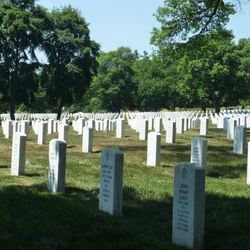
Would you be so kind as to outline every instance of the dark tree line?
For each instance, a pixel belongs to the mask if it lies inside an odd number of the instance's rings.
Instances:
[[[199,107],[204,110],[209,107],[214,107],[218,113],[221,106],[241,105],[248,105],[250,84],[250,40],[245,38],[234,44],[232,31],[226,29],[229,17],[237,11],[241,1],[230,2],[221,0],[209,1],[190,0],[186,1],[173,0],[165,1],[164,6],[158,8],[155,15],[162,27],[153,29],[151,42],[157,48],[153,54],[149,56],[146,51],[142,56],[129,48],[121,47],[114,51],[100,53],[100,47],[95,41],[91,40],[87,22],[81,15],[79,11],[69,6],[54,9],[50,11],[36,4],[34,0],[0,0],[0,102],[2,111],[10,110],[11,119],[15,119],[16,108],[36,112],[56,111],[59,120],[63,109],[93,112],[99,112],[103,111],[116,112],[123,110],[137,110],[144,111],[193,107]],[[47,63],[40,63],[36,52],[44,53]]]
[[[81,16],[79,11],[69,6],[58,9],[54,9],[50,12],[44,8],[36,4],[34,0],[0,0],[0,90],[2,94],[1,103],[8,102],[11,119],[15,119],[15,111],[18,105],[33,106],[35,99],[35,95],[41,87],[45,92],[46,102],[55,108],[58,114],[59,120],[63,107],[71,104],[80,100],[83,96],[92,79],[96,72],[97,66],[97,57],[99,53],[99,45],[90,39],[88,25],[84,18]],[[48,63],[44,64],[40,63],[37,57],[37,51],[43,52],[47,59]]]

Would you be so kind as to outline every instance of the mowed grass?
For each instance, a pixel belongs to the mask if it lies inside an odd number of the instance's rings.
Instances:
[[[27,143],[25,176],[10,176],[11,158],[11,139],[5,139],[1,130],[0,135],[0,249],[97,249],[187,249],[171,244],[172,226],[173,187],[174,168],[177,164],[190,161],[191,139],[199,135],[199,127],[188,131],[183,134],[177,134],[176,143],[172,144],[165,144],[165,131],[162,132],[161,163],[160,167],[150,167],[146,165],[147,149],[147,142],[138,140],[139,135],[126,124],[124,139],[115,138],[115,131],[108,132],[94,131],[93,153],[82,153],[82,137],[70,127],[68,136],[67,145],[66,186],[65,193],[52,194],[47,189],[48,153],[50,139],[57,138],[57,134],[48,135],[46,145],[38,145],[36,136],[30,127]],[[205,236],[205,249],[250,249],[250,186],[246,185],[247,155],[233,154],[233,141],[226,139],[226,132],[218,129],[210,123],[209,133],[206,137],[208,141],[208,161],[206,183]],[[123,216],[117,217],[102,212],[98,210],[99,194],[101,151],[106,148],[118,148],[124,152],[123,207]]]

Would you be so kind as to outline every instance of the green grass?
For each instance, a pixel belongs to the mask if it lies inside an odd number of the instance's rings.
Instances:
[[[37,250],[56,249],[187,249],[183,247],[176,246],[171,243],[172,228],[173,182],[174,166],[182,162],[190,162],[191,137],[199,136],[199,128],[193,129],[177,136],[176,144],[165,144],[165,132],[162,133],[161,166],[157,167],[146,167],[146,141],[140,141],[138,134],[126,125],[125,137],[121,139],[115,138],[115,130],[106,134],[102,132],[94,131],[93,153],[81,153],[82,137],[70,128],[67,145],[66,188],[65,193],[53,194],[46,190],[47,180],[49,141],[58,134],[48,135],[46,145],[38,145],[36,136],[30,128],[27,144],[26,167],[26,175],[15,177],[10,175],[11,149],[11,140],[7,139],[0,132],[0,240],[1,244],[0,249],[33,249]],[[205,249],[250,249],[250,186],[246,185],[247,156],[233,153],[233,141],[226,139],[226,133],[210,124],[209,134],[205,136],[208,141],[208,161],[206,183],[205,240]],[[98,210],[101,150],[109,147],[121,149],[124,153],[123,216],[119,217],[111,216]]]

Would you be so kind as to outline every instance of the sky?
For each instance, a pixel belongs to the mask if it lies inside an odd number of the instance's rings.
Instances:
[[[142,55],[144,50],[151,54],[153,47],[150,43],[151,33],[154,27],[160,27],[160,24],[152,14],[155,14],[158,7],[164,5],[164,0],[90,0],[37,0],[37,4],[38,4],[50,10],[54,7],[61,7],[69,5],[80,10],[81,14],[89,25],[90,35],[91,39],[95,41],[101,45],[101,50],[105,52],[113,51],[122,46],[126,47],[130,47],[132,51],[137,50]],[[250,3],[242,5],[242,10],[237,12],[234,16],[232,16],[227,27],[233,30],[236,44],[240,38],[246,38],[250,37]]]

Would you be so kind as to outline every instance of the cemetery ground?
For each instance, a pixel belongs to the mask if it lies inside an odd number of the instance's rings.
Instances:
[[[1,249],[61,249],[187,249],[171,244],[172,238],[173,182],[174,168],[177,164],[190,161],[191,138],[199,136],[199,127],[176,135],[176,143],[172,144],[165,143],[165,131],[162,132],[161,151],[161,163],[159,167],[152,167],[146,166],[147,149],[147,142],[138,140],[139,135],[126,124],[124,138],[117,139],[113,130],[107,133],[94,130],[93,153],[82,153],[82,137],[70,127],[67,144],[66,171],[66,184],[65,193],[53,194],[47,190],[47,180],[49,140],[57,138],[57,134],[47,135],[47,145],[37,145],[37,137],[30,127],[27,143],[25,176],[10,176],[12,139],[5,139],[1,130],[0,133],[0,235]],[[207,159],[205,213],[205,249],[250,249],[250,187],[246,183],[247,155],[233,154],[233,140],[226,139],[226,132],[210,124],[208,135],[203,137],[208,139]],[[124,152],[123,191],[123,201],[122,216],[112,216],[98,210],[100,175],[100,164],[101,150],[107,148],[118,148]],[[246,138],[250,138],[249,130]]]

